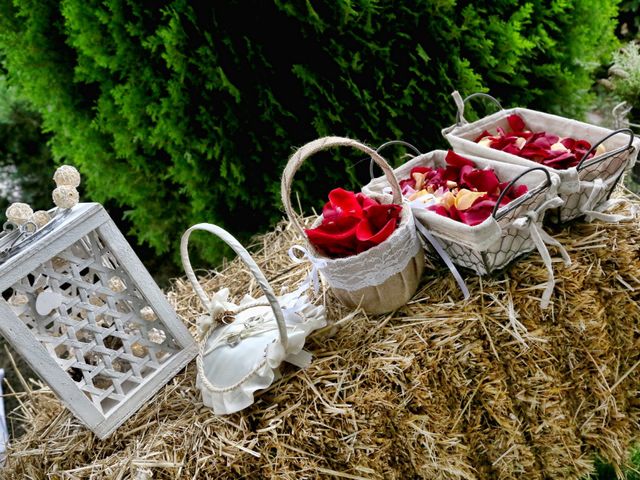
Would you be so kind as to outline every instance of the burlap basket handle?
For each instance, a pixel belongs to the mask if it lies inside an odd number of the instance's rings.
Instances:
[[[268,301],[273,311],[277,323],[281,344],[286,351],[288,342],[287,330],[281,306],[271,286],[261,270],[249,253],[232,235],[222,228],[212,224],[202,223],[190,227],[183,235],[181,241],[181,257],[186,274],[196,292],[208,311],[211,300],[207,295],[197,278],[191,264],[188,252],[188,243],[190,235],[194,231],[199,230],[208,232],[218,237],[233,249],[250,271],[256,280]]]
[[[508,192],[516,183],[519,180],[523,177],[536,170],[544,172],[547,178],[547,184],[542,188],[548,188],[552,183],[550,172],[546,168],[542,167],[533,167],[521,173],[513,179],[510,182],[505,189],[503,189],[498,198],[495,206],[493,210],[492,215],[495,219],[497,213],[500,208],[500,205],[503,198]]]
[[[422,153],[413,145],[405,141],[399,140],[393,140],[385,143],[379,146],[376,150],[377,153],[381,153],[381,151],[390,146],[396,145],[400,145],[404,146],[408,149],[413,151],[418,157]],[[372,159],[370,162],[370,168],[369,170],[371,179],[375,179],[374,167],[375,163]]]
[[[459,126],[468,123],[464,116],[464,111],[466,103],[471,100],[475,98],[481,98],[489,100],[497,106],[499,110],[503,110],[502,106],[498,100],[492,96],[488,94],[479,92],[471,94],[462,100],[458,92],[456,90],[452,95],[455,101],[458,108],[456,115],[456,126]]]
[[[289,160],[284,170],[281,185],[281,196],[284,207],[289,219],[301,234],[306,237],[304,229],[292,207],[291,202],[291,188],[294,176],[305,160],[315,154],[319,152],[330,148],[343,146],[355,148],[370,156],[377,165],[381,167],[391,187],[393,194],[393,203],[398,204],[402,204],[402,196],[400,187],[391,167],[382,156],[373,149],[357,141],[351,139],[340,137],[324,137],[308,143],[296,151]]]
[[[612,132],[591,146],[591,150],[587,151],[579,163],[576,168],[579,171],[590,166],[603,162],[605,160],[631,148],[634,138],[634,132],[629,128],[622,128]],[[610,138],[621,133],[625,133],[629,135],[629,141],[627,145],[619,148],[610,152],[606,152],[596,160],[590,162],[585,165],[585,162],[591,153],[595,152],[600,145]]]

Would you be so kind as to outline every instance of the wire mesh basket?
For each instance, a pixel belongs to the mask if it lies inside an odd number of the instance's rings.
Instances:
[[[586,215],[588,220],[595,218],[607,220],[606,210],[612,206],[608,201],[624,172],[634,164],[640,147],[640,142],[629,128],[612,130],[538,111],[522,108],[503,109],[499,102],[490,95],[479,93],[473,94],[462,100],[458,93],[454,92],[454,98],[458,107],[456,124],[443,130],[443,135],[457,152],[477,156],[530,168],[541,165],[533,161],[479,144],[475,140],[485,131],[494,131],[499,127],[506,130],[508,126],[508,116],[518,114],[532,131],[547,131],[562,137],[569,137],[587,140],[592,146],[576,166],[566,169],[556,169],[544,166],[560,178],[558,193],[564,202],[549,218],[555,223],[563,223]],[[499,107],[497,112],[470,123],[464,119],[464,109],[467,102],[474,98],[486,98]],[[604,146],[605,152],[588,158],[600,145]]]
[[[557,193],[558,177],[541,167],[527,168],[505,164],[473,156],[465,156],[479,168],[493,168],[500,179],[512,179],[508,187],[504,188],[500,200],[514,185],[527,184],[528,192],[501,208],[498,203],[491,216],[479,225],[470,226],[422,208],[412,208],[413,214],[419,222],[437,237],[455,264],[472,270],[481,276],[503,268],[518,257],[536,249],[536,244],[531,235],[532,228],[541,230],[545,212],[559,203]],[[397,179],[408,178],[413,167],[423,166],[435,168],[445,166],[446,151],[436,150],[416,157],[394,170]],[[377,177],[362,189],[365,194],[377,194],[384,193],[388,187],[385,177]]]

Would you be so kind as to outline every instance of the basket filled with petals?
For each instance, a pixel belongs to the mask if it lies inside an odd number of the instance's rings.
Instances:
[[[623,173],[635,163],[640,146],[640,142],[630,129],[611,130],[570,119],[538,111],[522,108],[503,109],[498,101],[489,95],[480,93],[473,94],[463,100],[456,91],[453,95],[458,108],[456,124],[443,130],[443,135],[457,152],[488,158],[529,168],[543,166],[560,177],[559,195],[565,201],[552,218],[558,224],[583,216],[588,220],[620,221],[627,217],[605,213],[618,202],[609,199]],[[464,119],[465,104],[471,99],[478,97],[488,99],[498,105],[499,111],[470,123]]]
[[[290,159],[283,173],[281,188],[282,200],[289,219],[306,241],[307,247],[296,247],[289,253],[293,256],[300,253],[313,264],[311,279],[319,272],[329,285],[334,295],[346,305],[354,307],[361,306],[367,313],[382,313],[392,311],[404,305],[415,293],[424,268],[424,256],[409,204],[404,201],[397,181],[390,166],[376,151],[356,141],[339,137],[325,137],[309,143],[298,150]],[[310,228],[304,228],[291,204],[291,187],[294,176],[305,160],[320,151],[339,146],[351,147],[366,153],[383,169],[393,195],[367,195],[350,192],[340,188],[332,190],[322,214]]]
[[[417,223],[438,239],[443,248],[456,265],[468,268],[481,275],[501,269],[517,258],[536,249],[541,254],[550,276],[541,304],[547,306],[553,287],[553,271],[547,245],[558,247],[566,263],[570,260],[561,245],[543,230],[542,223],[546,212],[563,204],[557,193],[559,178],[542,167],[527,168],[471,156],[463,156],[451,151],[436,150],[416,157],[394,170],[404,197],[410,204]],[[389,193],[389,185],[384,176],[372,180],[362,191],[366,194]]]

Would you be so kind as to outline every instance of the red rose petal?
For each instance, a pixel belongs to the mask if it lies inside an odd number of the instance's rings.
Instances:
[[[390,204],[382,205],[379,204],[367,207],[363,211],[364,219],[371,223],[372,227],[376,230],[382,228],[387,223],[389,219],[398,218],[401,208],[399,205]]]
[[[507,120],[508,122],[510,127],[513,132],[519,132],[525,130],[525,124],[521,117],[518,114],[508,115]]]
[[[397,218],[392,218],[386,222],[386,224],[380,229],[375,228],[367,219],[362,220],[358,225],[356,231],[356,237],[359,243],[367,247],[365,248],[370,248],[381,243],[389,237],[395,230],[398,220]]]
[[[380,206],[379,202],[367,196],[362,193],[358,193],[357,195],[356,193],[356,198],[364,214],[364,210],[372,206]]]
[[[339,257],[351,255],[355,254],[357,241],[356,236],[356,229],[361,220],[355,217],[339,217],[335,220],[327,221],[323,217],[323,223],[319,226],[313,229],[306,229],[305,232],[310,242],[319,250],[331,257]]]
[[[480,224],[490,216],[496,204],[496,201],[488,198],[484,199],[481,199],[477,201],[467,210],[459,212],[460,220],[467,225],[474,226]]]
[[[323,217],[328,220],[332,220],[338,217],[347,216],[354,216],[360,218],[362,217],[362,209],[355,194],[353,192],[347,191],[341,188],[335,188],[329,194],[329,202],[323,207]]]
[[[473,141],[477,143],[477,142],[486,137],[493,137],[493,135],[489,132],[486,130],[484,130],[484,131]]]
[[[466,186],[472,191],[487,192],[494,192],[499,185],[499,181],[493,170],[480,170],[476,169],[468,173],[464,178]]]
[[[445,158],[447,165],[454,167],[462,167],[466,165],[470,166],[475,167],[475,165],[472,161],[467,159],[449,149]]]

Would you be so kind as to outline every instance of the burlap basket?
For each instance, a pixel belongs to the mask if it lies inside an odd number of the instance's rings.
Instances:
[[[547,267],[549,278],[542,300],[543,307],[547,306],[553,289],[553,270],[549,253],[546,244],[558,247],[566,263],[570,263],[568,256],[560,244],[543,230],[542,224],[546,211],[557,207],[563,202],[556,194],[560,180],[558,176],[539,166],[532,168],[498,162],[470,155],[465,155],[480,168],[492,168],[500,180],[512,179],[509,186],[504,189],[491,216],[477,226],[470,226],[421,207],[412,208],[417,221],[439,240],[443,248],[455,264],[472,270],[481,276],[503,268],[520,256],[537,249]],[[394,170],[395,177],[400,179],[409,178],[411,169],[418,166],[445,167],[446,151],[436,150],[416,157]],[[514,185],[527,184],[528,192],[499,209],[500,200]],[[388,191],[389,185],[385,177],[377,177],[362,189],[365,194],[379,194]]]
[[[474,141],[485,130],[495,132],[497,127],[508,129],[507,117],[513,114],[518,114],[532,131],[545,131],[559,136],[586,140],[592,144],[592,148],[583,158],[577,166],[561,170],[545,167],[560,177],[559,195],[565,203],[549,218],[556,223],[561,223],[586,215],[589,221],[595,218],[607,221],[615,221],[623,218],[604,213],[614,204],[609,199],[623,173],[635,163],[640,146],[640,142],[629,128],[620,129],[615,131],[550,114],[524,108],[503,109],[499,102],[489,95],[480,93],[473,94],[463,100],[456,91],[453,95],[458,108],[456,124],[443,130],[444,136],[458,153],[468,154],[531,168],[541,165],[535,162],[498,150],[478,144]],[[463,116],[466,102],[476,97],[486,98],[498,105],[499,111],[469,124]],[[601,144],[605,146],[606,152],[587,160],[588,156]]]
[[[424,269],[424,256],[410,207],[402,198],[400,188],[391,168],[385,160],[373,149],[353,140],[339,137],[324,137],[304,145],[290,158],[283,172],[281,187],[282,202],[289,219],[307,242],[307,257],[313,264],[313,268],[320,272],[337,298],[346,305],[353,307],[361,306],[368,313],[383,313],[392,311],[404,305],[415,293]],[[372,196],[382,203],[393,203],[402,205],[400,221],[395,231],[385,241],[357,255],[336,259],[328,258],[319,253],[308,240],[303,227],[291,204],[291,186],[295,174],[305,160],[321,151],[338,146],[346,146],[360,150],[372,158],[383,170],[393,193],[392,196],[386,195]],[[319,225],[322,220],[321,216],[312,227]]]

